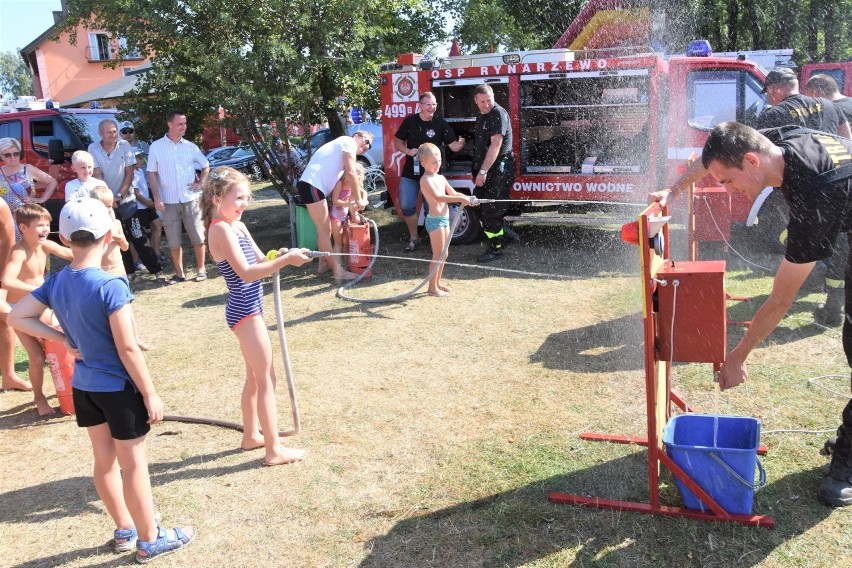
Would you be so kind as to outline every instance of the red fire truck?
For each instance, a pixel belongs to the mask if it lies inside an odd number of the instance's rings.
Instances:
[[[403,54],[381,74],[381,98],[385,146],[384,162],[389,195],[395,203],[404,156],[393,148],[393,137],[405,116],[419,111],[418,96],[427,90],[436,94],[439,112],[468,143],[458,154],[447,150],[445,175],[454,188],[468,194],[474,186],[470,175],[475,120],[478,111],[473,101],[473,89],[483,82],[493,87],[496,102],[507,109],[510,116],[517,169],[511,195],[515,215],[545,206],[591,219],[590,212],[647,203],[649,193],[671,184],[690,156],[700,151],[710,129],[719,122],[731,120],[751,123],[767,104],[762,91],[766,71],[752,61],[732,58],[679,56],[666,59],[661,54],[555,49],[449,57],[439,61],[423,60],[417,54]],[[759,207],[718,192],[711,200],[713,216],[700,222],[707,229],[696,233],[700,240],[721,240],[717,223],[725,234],[731,222],[754,223]],[[471,242],[480,232],[476,208],[467,208],[453,242]]]

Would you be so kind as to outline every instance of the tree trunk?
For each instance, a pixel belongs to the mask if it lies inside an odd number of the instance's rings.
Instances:
[[[796,27],[798,8],[800,2],[797,0],[787,0],[779,4],[779,8],[778,17],[775,23],[778,30],[778,37],[780,41],[779,48],[789,48],[794,47],[793,42],[793,37]]]
[[[809,15],[806,26],[807,40],[807,51],[808,61],[813,62],[818,60],[819,56],[819,47],[818,40],[819,26],[822,19],[820,14],[821,2],[818,0],[811,0],[809,4]]]
[[[732,0],[728,2],[727,9],[728,16],[727,20],[728,36],[728,41],[726,51],[737,51],[738,20],[739,18],[739,2],[736,0]]]
[[[842,19],[837,15],[845,12],[838,10],[834,2],[829,1],[825,7],[824,19],[825,41],[825,61],[837,61],[840,57],[839,40],[843,31]]]
[[[752,49],[759,50],[765,49],[763,39],[761,32],[761,27],[754,0],[745,0],[744,2],[747,14],[750,21],[750,25],[752,40]]]

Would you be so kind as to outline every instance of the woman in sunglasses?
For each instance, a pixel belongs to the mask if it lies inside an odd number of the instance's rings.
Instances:
[[[53,177],[34,166],[21,163],[22,146],[16,138],[1,138],[0,143],[0,158],[3,162],[0,166],[0,193],[7,203],[11,211],[13,218],[16,210],[25,203],[30,202],[42,204],[51,197],[57,186],[57,182]],[[35,187],[34,182],[45,185],[45,189],[41,197],[33,197]],[[16,241],[21,238],[17,225],[14,226]]]

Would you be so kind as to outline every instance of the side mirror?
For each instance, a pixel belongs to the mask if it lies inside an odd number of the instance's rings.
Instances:
[[[63,141],[59,139],[50,139],[48,142],[48,156],[50,164],[60,164],[66,162],[64,145]]]

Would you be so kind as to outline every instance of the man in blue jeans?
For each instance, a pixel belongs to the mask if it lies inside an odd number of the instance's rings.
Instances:
[[[412,253],[420,243],[417,224],[417,198],[419,193],[420,179],[422,173],[417,156],[419,145],[429,142],[440,148],[444,143],[454,152],[459,152],[467,143],[463,137],[456,138],[455,132],[447,121],[435,115],[437,108],[437,102],[433,93],[425,92],[420,95],[419,102],[420,109],[418,113],[411,114],[405,118],[397,131],[393,141],[395,149],[407,156],[403,168],[399,186],[399,204],[409,232],[409,241],[403,251]]]

